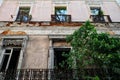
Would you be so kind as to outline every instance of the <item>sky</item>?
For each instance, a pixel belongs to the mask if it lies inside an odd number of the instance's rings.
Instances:
[[[0,7],[1,5],[1,4],[3,0],[0,0]]]
[[[0,4],[2,1],[3,0],[0,0]]]
[[[119,4],[120,4],[120,0],[116,0]]]

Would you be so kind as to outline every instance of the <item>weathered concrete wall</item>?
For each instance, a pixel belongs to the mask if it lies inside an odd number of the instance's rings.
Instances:
[[[48,60],[48,56],[49,42],[48,36],[29,36],[28,45],[27,43],[26,53],[24,55],[23,64],[23,68],[38,68],[41,69],[39,68],[43,69],[47,68]]]
[[[32,36],[39,35],[68,35],[72,34],[75,30],[79,29],[80,26],[76,27],[72,26],[74,27],[71,27],[67,26],[69,27],[61,26],[57,27],[59,26],[44,26],[38,27],[32,26],[34,27],[1,27],[0,29],[0,33],[2,33],[2,32],[7,30],[16,31],[22,31],[26,33],[28,35],[34,35]],[[95,26],[98,32],[104,32],[113,31],[116,35],[120,35],[120,23],[109,23],[109,25],[107,25],[103,23],[94,23]]]

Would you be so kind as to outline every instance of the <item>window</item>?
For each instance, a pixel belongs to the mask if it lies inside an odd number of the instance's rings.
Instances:
[[[11,35],[13,36],[3,36],[2,39],[2,47],[1,45],[2,49],[2,54],[0,56],[0,72],[4,74],[5,71],[5,75],[3,76],[4,75],[0,76],[3,77],[0,79],[7,80],[16,80],[17,77],[18,79],[19,73],[18,75],[19,71],[17,73],[16,71],[17,69],[21,69],[22,65],[22,61],[24,53],[23,55],[24,50],[25,52],[26,45],[28,38],[28,36],[15,36]]]
[[[100,7],[91,7],[90,10],[91,10],[91,14],[94,15],[98,15],[99,11],[100,11]]]
[[[29,16],[30,8],[31,7],[20,7],[19,10],[16,20],[17,21],[26,22],[30,20]]]
[[[93,21],[96,22],[105,22],[104,16],[102,11],[100,7],[92,7],[90,8],[91,12],[91,16]]]
[[[68,17],[67,18],[67,14],[66,16],[67,12],[66,7],[55,7],[55,18],[57,22],[66,22]]]
[[[24,56],[19,56],[24,54],[23,53],[23,52],[25,48],[26,42],[26,40],[29,38],[26,36],[4,36],[2,39],[2,53],[0,57],[1,61],[0,59],[0,71],[7,71],[8,69],[8,71],[12,69],[13,70],[20,69],[22,64],[22,61],[21,61],[23,57]],[[19,58],[21,58],[20,60],[19,62]]]
[[[11,49],[7,49],[6,48],[5,53],[11,53]]]
[[[54,22],[70,22],[71,20],[71,15],[69,15],[68,16],[66,7],[62,6],[59,7],[58,5],[56,8],[55,6],[55,10],[54,15],[51,15],[51,20]]]
[[[63,15],[67,14],[67,12],[66,7],[55,7],[55,14],[59,15]]]
[[[18,62],[20,53],[22,46],[21,46],[23,42],[23,40],[22,39],[18,39],[6,38],[8,39],[3,39],[3,46],[2,47],[4,48],[3,53],[2,63],[0,64],[2,64],[1,69],[1,71],[6,71],[8,69],[17,69]]]
[[[59,69],[63,68],[61,65],[65,66],[63,67],[67,69],[68,67],[67,63],[64,64],[64,65],[61,63],[67,59],[64,55],[63,57],[63,54],[68,54],[70,52],[70,48],[54,48],[54,67],[55,69]]]
[[[16,70],[17,68],[19,57],[21,49],[22,48],[13,48],[9,49],[5,49],[5,53],[4,53],[2,62],[1,71],[6,71],[7,69],[10,70],[14,70],[12,69]]]
[[[62,21],[63,23],[66,19],[65,20],[66,11],[67,13],[66,7],[55,7],[55,15],[57,15],[56,18],[57,21]]]

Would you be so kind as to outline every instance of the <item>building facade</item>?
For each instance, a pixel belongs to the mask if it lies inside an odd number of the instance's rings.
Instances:
[[[83,24],[88,20],[93,24],[94,24],[98,32],[107,32],[111,34],[111,35],[118,36],[119,38],[120,32],[120,8],[116,1],[114,0],[3,0],[1,4],[0,5],[0,34],[1,32],[0,39],[0,70],[17,69],[53,69],[60,66],[57,64],[61,62],[61,57],[63,61],[63,58],[61,54],[63,52],[69,52],[71,48],[71,47],[67,42],[66,44],[65,38],[66,36],[71,34]],[[102,17],[98,17],[99,14]]]

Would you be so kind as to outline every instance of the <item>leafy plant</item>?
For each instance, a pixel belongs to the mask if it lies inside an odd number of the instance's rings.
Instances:
[[[85,76],[85,80],[99,80],[101,79],[97,76],[93,77],[89,76]]]
[[[92,79],[95,80],[100,80],[98,76],[96,76]]]
[[[103,16],[104,14],[102,10],[100,9],[98,13],[98,16]]]
[[[69,68],[76,69],[82,69],[81,74],[84,74],[84,68],[92,67],[95,66],[95,68],[106,68],[106,69],[107,70],[107,68],[111,68],[112,68],[113,72],[120,73],[116,71],[120,70],[120,46],[119,48],[120,44],[120,39],[118,38],[111,37],[109,34],[105,33],[100,33],[98,34],[94,26],[95,25],[93,25],[88,21],[84,24],[77,30],[72,34],[68,36],[67,37],[66,39],[68,43],[70,43],[72,47],[72,49],[68,55],[67,54],[68,59],[66,61],[69,66]],[[107,72],[108,72],[108,71],[105,71]]]

